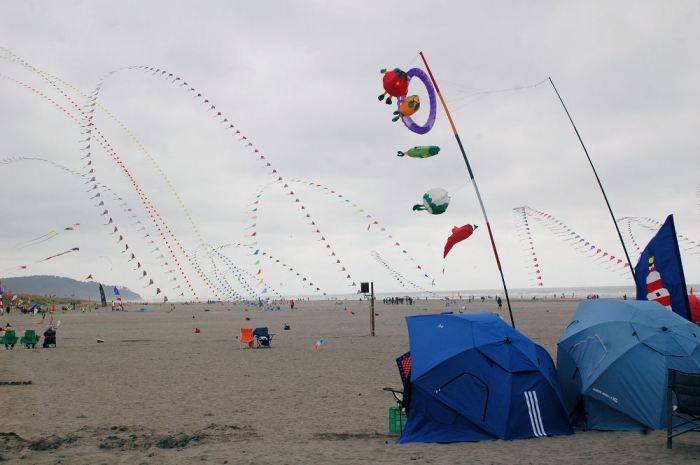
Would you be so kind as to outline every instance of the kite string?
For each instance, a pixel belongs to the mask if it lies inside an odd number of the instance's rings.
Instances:
[[[629,224],[633,223],[640,227],[650,231],[655,232],[661,228],[662,224],[658,221],[648,217],[625,217],[617,221],[621,221],[623,220]],[[696,248],[700,247],[700,243],[693,240],[682,234],[676,233],[676,235],[679,241],[683,246],[684,251],[689,252]],[[691,252],[690,255],[696,255],[700,254],[700,250],[695,252]],[[632,233],[631,227],[629,227],[629,234],[632,238],[634,240]],[[642,250],[638,246],[635,241],[634,243],[639,250]]]
[[[79,120],[69,111],[55,100],[44,93],[27,84],[4,75],[0,75],[1,78],[8,80],[23,87],[28,90],[41,97],[47,101],[72,120],[77,124],[80,124]],[[61,168],[72,173],[73,169]],[[85,177],[85,175],[77,173],[80,177]],[[95,185],[93,190],[97,188],[97,182]],[[56,166],[60,166],[54,162],[52,162]],[[90,161],[86,166],[91,165]],[[106,149],[105,145],[101,144],[105,149]],[[111,224],[110,220],[107,224]],[[78,108],[79,111],[83,111]]]
[[[291,179],[290,182],[297,183],[309,186],[313,189],[316,189],[340,201],[348,207],[350,208],[354,208],[357,213],[365,213],[365,219],[370,220],[369,226],[367,227],[367,231],[370,231],[372,225],[380,225],[379,228],[381,232],[387,232],[387,235],[385,239],[395,239],[394,235],[391,231],[387,231],[386,227],[379,220],[376,216],[371,215],[365,208],[360,205],[355,203],[337,190],[327,185],[325,185],[311,181],[298,179]],[[409,261],[417,263],[417,261],[407,250],[402,249],[403,254],[407,255]],[[417,268],[423,271],[423,277],[430,279],[432,279],[430,275],[426,273],[423,266],[418,263]]]
[[[545,212],[533,209],[527,206],[523,207],[528,215],[544,225],[552,232],[559,236],[573,248],[589,258],[593,258],[593,262],[602,263],[608,271],[618,271],[621,264],[623,271],[630,265],[621,259],[596,246],[552,215]],[[560,234],[563,230],[564,234]],[[592,251],[593,255],[589,255]]]
[[[534,275],[534,284],[540,287],[544,287],[541,264],[535,249],[534,241],[528,220],[526,207],[513,208],[513,213],[518,224],[516,229],[520,242],[526,266],[530,275]]]
[[[257,243],[250,244],[238,243],[230,243],[219,246],[219,249],[221,249],[233,246],[237,247],[242,246],[255,251],[251,256],[261,256],[265,257],[276,264],[279,264],[286,272],[293,273],[301,280],[301,284],[304,285],[313,286],[312,278],[307,277],[306,275],[302,275],[300,272],[289,266],[286,262],[279,258],[277,258],[268,252],[257,247]],[[263,281],[262,283],[265,286],[273,287]],[[259,258],[254,265],[259,267]],[[320,288],[317,292],[323,292]]]
[[[266,190],[280,182],[278,181],[273,181],[263,186],[257,191],[254,202],[250,203],[247,207],[254,206],[252,210],[255,214],[251,216],[251,220],[255,220],[257,222],[245,228],[244,230],[253,229],[257,228],[257,223],[258,214],[261,213],[262,197]],[[297,271],[296,276],[301,278],[303,284],[309,286],[316,292],[323,293],[320,287],[313,287],[313,281]],[[257,274],[260,278],[259,284],[263,283],[263,267],[258,258],[255,264],[257,270]],[[263,256],[267,256],[270,260],[274,259],[273,255],[261,249],[256,249],[250,256],[258,256],[261,251]],[[257,230],[254,230],[249,236],[254,238],[252,245],[251,249],[258,245],[257,234]],[[315,221],[312,220],[310,224],[315,225]],[[282,263],[283,267],[288,268],[286,264]],[[289,271],[294,271],[290,267]],[[333,257],[334,252],[331,253]]]
[[[365,213],[365,218],[371,220],[367,230],[369,231],[373,224],[379,224],[379,220],[366,212],[361,206],[354,204],[347,198],[337,191],[329,187],[319,183],[298,179],[289,179],[288,183],[298,183],[306,186],[310,186],[313,189],[318,189],[334,198],[343,199],[344,205],[357,209],[357,213]],[[260,200],[267,188],[274,184],[274,182],[261,188],[256,196],[256,200],[247,206],[256,206],[252,212],[260,213],[258,210],[260,206]],[[429,275],[425,273],[422,266],[418,263],[417,269],[422,270],[424,277],[430,279]],[[404,249],[401,251],[409,256],[409,261],[415,262],[415,259]],[[346,271],[339,259],[335,263],[341,265],[341,271]],[[386,227],[380,226],[380,231],[386,231]],[[389,232],[388,239],[393,239],[393,235]],[[289,188],[286,182],[283,187],[285,189]],[[398,247],[401,244],[397,241],[394,245]],[[313,232],[320,234],[320,230],[317,229]],[[321,234],[321,240],[324,241],[325,237]],[[246,229],[257,226],[254,224]],[[257,214],[252,217],[257,220]],[[294,194],[290,189],[289,194]],[[310,224],[315,225],[314,220]],[[262,268],[258,271],[261,272]]]
[[[179,81],[178,87],[186,87],[188,92],[195,93],[195,98],[200,99],[205,106],[209,105],[205,111],[216,111],[215,118],[221,123],[229,123],[222,126],[235,136],[242,132],[234,127],[236,126],[229,121],[228,117],[221,112],[217,110],[216,106],[198,90],[180,77],[165,70],[151,67],[139,66],[130,69],[148,73],[153,76],[159,76],[167,79],[174,78],[170,83],[172,85]],[[262,161],[266,159],[264,155],[260,154],[260,150],[251,142],[247,136],[244,135],[237,139],[256,156],[258,161]],[[269,161],[265,161],[265,167],[272,169],[271,175],[277,175],[277,181],[283,181],[283,179]],[[334,255],[336,253],[328,243],[327,248],[331,250]],[[307,211],[308,218],[313,218]],[[297,195],[297,199],[301,200]]]
[[[11,163],[23,162],[24,161],[42,162],[75,176],[81,178],[85,176],[80,173],[52,160],[39,157],[32,157],[16,156],[0,160],[0,165],[7,165]],[[99,183],[99,189],[103,192],[109,192],[115,200],[122,200],[118,193],[105,184]],[[128,205],[125,201],[123,204],[125,213],[133,210]],[[77,222],[64,229],[72,228],[79,225]],[[98,207],[104,205],[104,201],[101,201]],[[111,268],[111,260],[105,256],[110,263]],[[124,237],[121,234],[120,237]]]
[[[244,269],[234,265],[230,258],[219,251],[227,246],[225,245],[213,248],[213,252],[223,261],[229,266],[230,270],[232,266],[236,270],[247,275],[250,279],[255,279],[254,275]],[[264,283],[263,291],[254,295],[261,299],[261,294],[265,293],[269,289],[281,299],[284,297],[272,286],[268,283]],[[255,292],[252,287],[248,283],[248,288],[250,292],[254,293]]]
[[[399,283],[403,287],[405,287],[403,283],[405,282],[420,292],[429,294],[437,297],[437,294],[418,285],[413,282],[397,271],[386,262],[376,250],[372,250],[370,253],[373,258],[383,266],[386,270],[390,272]]]
[[[281,188],[287,195],[285,197],[293,198],[295,204],[299,203],[300,207],[299,212],[304,215],[304,219],[309,220],[311,226],[315,227],[314,233],[321,237],[318,242],[325,242],[325,247],[322,248],[326,251],[330,251],[330,257],[336,257],[335,265],[339,265],[339,271],[347,273],[344,279],[353,283],[348,285],[355,287],[356,283],[352,279],[352,275],[347,269],[342,260],[338,256],[332,246],[330,245],[321,231],[318,221],[309,211],[301,201],[299,195],[294,192],[285,181]],[[281,181],[277,181],[266,187],[269,187],[276,185],[281,185]],[[259,214],[260,204],[252,210]],[[257,236],[257,231],[254,231],[250,236]],[[315,289],[320,292],[320,286]],[[306,214],[302,213],[302,209],[306,211]],[[253,216],[257,218],[257,214]]]
[[[227,263],[231,266],[233,266],[242,273],[247,274],[249,278],[256,279],[255,275],[252,274],[243,268],[237,266],[233,264],[232,260],[226,255],[221,252],[224,248],[232,246],[243,246],[248,248],[252,248],[253,246],[249,244],[238,243],[234,244],[226,244],[218,246],[213,248],[213,252],[222,260]],[[265,293],[268,288],[272,290],[273,293],[278,294],[279,298],[284,298],[273,286],[263,281],[263,290],[259,294]]]
[[[41,77],[53,87],[82,114],[86,114],[78,105],[63,89],[56,85],[54,81],[58,81],[81,96],[87,98],[85,94],[74,86],[67,82],[53,75],[34,66],[4,47],[0,47],[0,50],[5,51],[11,58],[5,58],[13,62],[20,64]],[[138,148],[144,151],[145,147],[140,142],[112,113],[100,105],[99,107],[115,120],[118,125],[127,132],[137,144]],[[60,108],[67,114],[78,123],[78,121],[64,109]],[[153,163],[153,160],[147,152],[146,155]],[[155,166],[161,173],[162,171],[159,166]],[[83,159],[90,157],[89,152]],[[90,140],[90,136],[84,140],[86,142]],[[37,91],[43,97],[47,97],[42,93]],[[88,112],[90,113],[94,112],[94,108]],[[191,219],[187,214],[186,210],[186,215],[191,222]],[[169,186],[172,184],[166,179]],[[149,209],[149,213],[152,217],[152,214]],[[179,196],[175,192],[176,198]],[[181,199],[177,199],[181,204]],[[173,257],[177,263],[177,258]],[[166,244],[167,246],[167,239],[165,239]]]
[[[80,124],[79,120],[70,112],[52,98],[48,96],[44,93],[22,82],[3,75],[2,77],[15,83],[25,88],[42,97],[71,119],[77,124]],[[48,82],[70,101],[82,115],[84,111],[57,86],[49,80],[42,76],[43,79]],[[105,139],[105,143],[100,143],[106,151],[109,145]],[[110,217],[110,221],[106,224],[112,224]],[[89,161],[87,166],[92,165]],[[97,188],[97,184],[95,184],[95,188]],[[89,149],[89,145],[86,147]]]
[[[133,66],[129,67],[119,68],[105,75],[100,81],[93,94],[92,101],[96,99],[102,86],[107,79],[122,71],[138,71],[145,72],[153,76],[163,77],[169,80],[172,78],[174,79],[169,83],[173,85],[180,80],[178,87],[189,86],[188,83],[172,73],[157,68],[142,66]],[[234,126],[222,112],[218,111],[215,116],[220,122],[229,123],[225,128],[233,132]],[[244,141],[245,147],[250,147],[254,154],[259,154],[259,150],[253,146],[246,136],[242,136],[238,141]],[[189,87],[189,92],[197,92],[195,98],[201,99],[203,104],[208,104],[212,103],[193,87]],[[216,110],[216,106],[212,104],[207,108],[207,111]],[[260,154],[258,160],[263,160],[266,158]],[[240,134],[240,130],[235,130],[234,135]],[[277,170],[273,168],[271,174],[276,174]],[[267,162],[266,167],[272,167],[271,163]],[[278,176],[278,180],[282,181],[282,177]],[[95,105],[94,101],[90,105]]]
[[[186,254],[168,226],[162,219],[152,203],[148,199],[144,199],[145,194],[136,183],[136,181],[126,168],[125,164],[121,161],[115,151],[101,132],[91,121],[93,117],[94,108],[86,112],[60,87],[47,76],[48,73],[44,73],[40,70],[3,47],[2,49],[12,57],[13,61],[17,62],[37,74],[45,81],[54,88],[67,100],[73,105],[83,118],[87,121],[84,134],[89,135],[83,142],[89,144],[81,150],[90,150],[90,141],[92,138],[92,129],[94,129],[101,138],[98,141],[106,151],[121,168],[131,181],[155,224],[154,213],[173,238],[188,259],[188,255]],[[80,124],[76,118],[52,99],[40,92],[35,90],[40,95],[46,98],[77,122]],[[85,106],[87,107],[94,107],[102,82],[100,82],[91,96],[89,100],[96,100]],[[196,294],[183,270],[181,270],[184,279],[197,299]],[[102,78],[102,80],[111,75],[124,68],[120,68],[109,73]],[[173,258],[180,269],[179,261],[171,250]],[[161,233],[162,238],[168,246],[167,238]],[[88,153],[85,158],[90,157],[90,151]],[[156,223],[157,230],[161,230]],[[91,165],[90,161],[87,166]],[[26,87],[30,87],[23,84]]]
[[[106,80],[119,72],[129,70],[137,70],[168,79],[173,78],[170,83],[174,85],[179,80],[178,87],[189,86],[188,83],[172,73],[157,68],[141,66],[133,66],[129,67],[124,67],[116,69],[104,75],[99,81],[94,91],[90,96],[88,102],[88,106],[95,107],[97,98]],[[244,141],[245,147],[250,147],[254,154],[259,154],[259,150],[253,146],[252,142],[248,141],[248,137],[244,136],[237,140]],[[220,111],[214,116],[221,122],[228,123],[228,119]],[[195,94],[195,98],[201,99],[203,104],[210,104],[209,100],[204,97],[201,92]],[[89,127],[93,118],[92,113],[95,109],[91,109],[85,119],[87,123],[86,127]],[[213,104],[206,110],[208,111],[217,109]],[[230,130],[234,128],[233,124],[229,123],[229,125],[225,128]],[[189,92],[197,92],[197,90],[193,87],[189,87]],[[258,159],[262,161],[265,157],[261,154]],[[93,136],[89,135],[86,141],[89,142]],[[86,133],[90,134],[91,129],[86,129]],[[273,167],[272,174],[278,173]],[[240,134],[240,130],[235,130],[235,134]],[[114,152],[109,154],[114,158],[115,158]],[[268,161],[266,166],[271,167],[271,165]],[[121,166],[123,171],[124,169],[123,162]],[[45,76],[41,76],[46,80],[48,80]],[[176,238],[173,239],[179,244]],[[282,180],[281,175],[278,180]],[[189,286],[189,281],[185,278]],[[158,219],[162,221],[162,217]],[[187,256],[183,249],[183,253]],[[169,229],[166,224],[165,227]]]
[[[217,267],[214,277],[214,282],[219,285],[224,294],[229,294],[236,300],[241,300],[248,305],[251,301],[235,290],[227,280],[225,273],[220,273]],[[234,272],[234,274],[243,288],[251,294],[252,298],[257,298],[257,296],[247,283],[239,275]],[[195,261],[199,262],[198,254],[200,250],[205,247],[212,247],[209,245],[197,247],[194,252],[193,255]],[[230,271],[231,267],[229,267]]]
[[[455,108],[459,110],[481,98],[486,96],[504,93],[514,92],[518,92],[535,88],[547,82],[549,78],[544,78],[544,79],[533,84],[515,86],[513,87],[499,89],[487,90],[471,87],[467,87],[455,82],[447,80],[445,82],[458,88],[456,93],[460,93],[459,87],[463,89],[461,92],[465,92],[461,96],[455,97],[448,100],[450,104],[456,103]],[[466,92],[467,88],[471,92]]]

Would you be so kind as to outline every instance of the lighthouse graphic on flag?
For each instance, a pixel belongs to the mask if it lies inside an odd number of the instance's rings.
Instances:
[[[646,279],[647,300],[655,301],[667,308],[671,309],[670,303],[671,299],[669,291],[663,287],[663,282],[660,274],[656,269],[654,263],[654,258],[653,256],[648,259],[649,264],[648,268],[649,272]]]
[[[637,295],[637,300],[646,300],[655,301],[690,321],[691,316],[686,286],[676,234],[673,215],[669,215],[662,226],[643,251],[635,268],[635,275]]]

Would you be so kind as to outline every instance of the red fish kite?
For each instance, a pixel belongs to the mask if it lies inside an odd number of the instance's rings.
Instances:
[[[466,239],[471,236],[474,231],[478,226],[472,226],[470,223],[461,227],[456,227],[456,226],[452,228],[452,233],[448,238],[444,248],[444,253],[443,258],[445,258],[454,245]]]

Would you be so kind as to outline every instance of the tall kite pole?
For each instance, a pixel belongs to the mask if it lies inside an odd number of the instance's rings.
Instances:
[[[588,160],[600,189],[612,219],[627,260],[628,265],[634,281],[636,282],[635,272],[626,247],[620,230],[616,220],[609,201],[605,191],[585,145],[577,128],[568,110],[551,77],[547,77],[554,90],[577,136],[581,146]]]
[[[428,64],[422,51],[419,53],[424,64],[445,112],[462,155],[467,168],[470,179],[475,191],[487,228],[492,247],[496,262],[500,275],[504,291],[512,326],[515,327],[511,305],[507,288],[501,264],[492,231],[484,205],[478,186],[464,148],[450,113],[433,74]]]

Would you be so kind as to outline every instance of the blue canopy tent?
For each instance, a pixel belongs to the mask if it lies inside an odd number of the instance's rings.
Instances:
[[[654,301],[635,301],[583,300],[558,344],[557,369],[565,405],[575,426],[589,429],[610,430],[632,430],[659,429],[665,427],[665,399],[667,384],[667,369],[671,368],[686,372],[700,372],[700,332],[697,326]]]
[[[411,397],[407,423],[399,442],[443,442],[476,441],[491,439],[519,439],[572,433],[562,401],[552,360],[546,351],[506,323],[496,314],[483,313],[479,314],[444,314],[406,317],[410,341],[411,362],[410,381]]]

